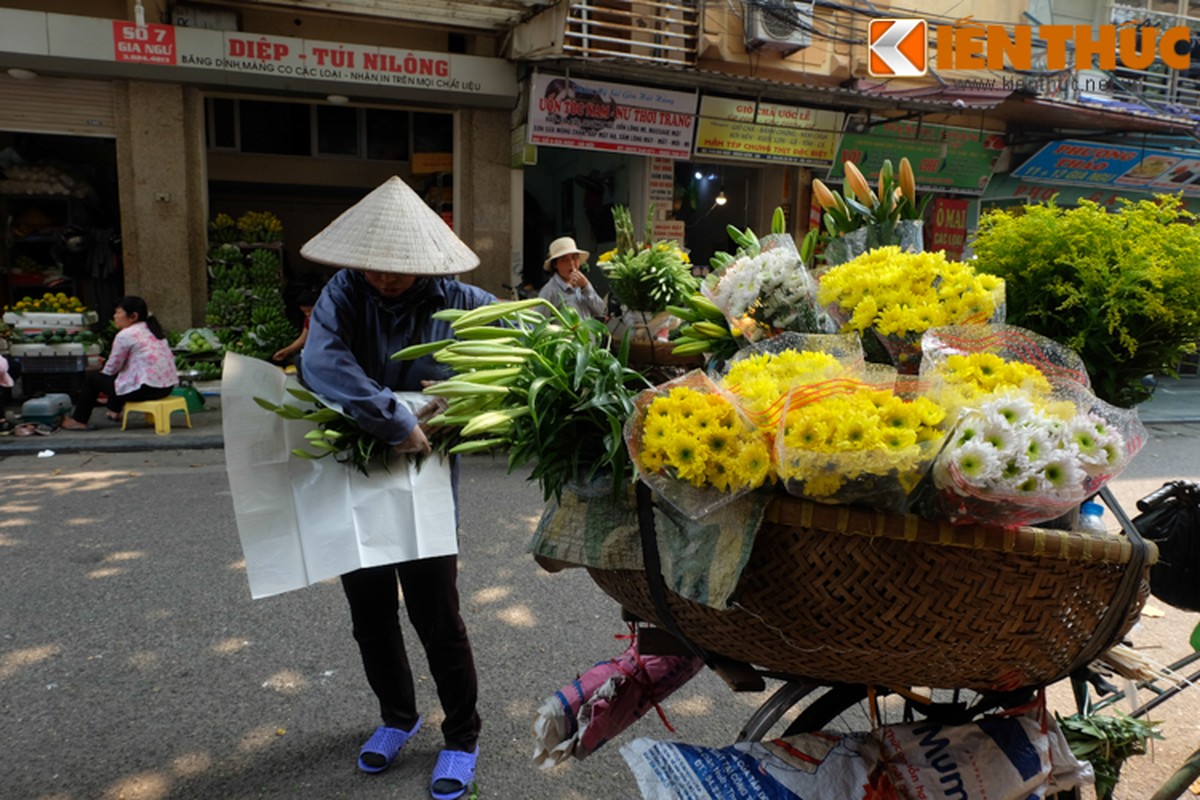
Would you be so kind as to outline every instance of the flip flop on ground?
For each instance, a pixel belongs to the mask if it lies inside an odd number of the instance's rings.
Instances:
[[[479,749],[477,745],[472,752],[452,750],[441,750],[432,774],[431,795],[435,800],[456,800],[466,794],[474,780]]]
[[[377,773],[387,769],[407,742],[421,727],[421,717],[410,731],[380,725],[361,748],[358,763],[359,768],[364,772]]]

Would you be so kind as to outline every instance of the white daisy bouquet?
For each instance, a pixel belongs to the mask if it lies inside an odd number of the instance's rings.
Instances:
[[[634,400],[635,411],[626,422],[624,433],[627,447],[640,479],[688,517],[699,518],[773,479],[769,439],[751,421],[732,398],[700,370],[693,371],[640,393]]]
[[[928,381],[930,394],[957,413],[956,425],[932,470],[939,514],[954,522],[999,524],[1007,527],[1045,522],[1071,511],[1124,468],[1144,443],[1145,432],[1134,411],[1115,407],[1093,396],[1078,357],[1054,342],[1014,326],[963,326],[926,333],[922,377]]]

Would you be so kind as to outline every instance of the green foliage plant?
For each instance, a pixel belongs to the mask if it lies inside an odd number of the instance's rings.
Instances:
[[[628,207],[615,206],[612,213],[617,236],[616,249],[602,255],[598,261],[608,280],[611,292],[620,304],[629,310],[656,313],[663,311],[669,305],[679,305],[699,287],[699,279],[692,275],[692,266],[686,253],[673,241],[641,242],[636,240]],[[653,206],[646,219],[645,232],[650,233],[653,218]]]
[[[1115,214],[1085,199],[1075,208],[1059,207],[1055,202],[990,212],[981,219],[974,245],[977,270],[999,276],[1006,281],[1007,322],[1038,332],[1075,350],[1083,359],[1097,396],[1115,405],[1130,407],[1149,398],[1151,391],[1142,380],[1149,374],[1174,375],[1183,355],[1193,351],[1200,336],[1200,230],[1177,196],[1159,195],[1153,200],[1125,201]]]
[[[1124,762],[1132,756],[1145,754],[1148,739],[1163,739],[1156,722],[1144,721],[1119,712],[1112,716],[1099,714],[1087,715],[1074,714],[1068,717],[1056,716],[1073,755],[1092,764],[1095,774],[1095,793],[1100,800],[1109,800],[1116,785]]]

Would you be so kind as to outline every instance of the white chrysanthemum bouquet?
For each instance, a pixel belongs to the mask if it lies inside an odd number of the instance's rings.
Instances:
[[[957,422],[932,471],[939,513],[954,522],[979,522],[1009,526],[1033,524],[1053,519],[1077,507],[1123,469],[1143,443],[1144,431],[1133,411],[1117,408],[1093,396],[1079,357],[1049,340],[1014,326],[963,326],[932,331],[925,335],[922,377],[929,382],[929,391],[943,406],[957,410]]]

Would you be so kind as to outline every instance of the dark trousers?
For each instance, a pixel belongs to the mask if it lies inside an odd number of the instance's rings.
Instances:
[[[106,407],[114,412],[120,412],[126,402],[161,399],[170,395],[174,387],[154,387],[143,385],[126,395],[117,395],[115,387],[115,376],[105,374],[97,370],[85,372],[85,385],[79,400],[75,405],[72,417],[80,423],[87,423],[97,403],[99,394],[103,393],[107,395]]]
[[[403,593],[406,612],[425,650],[430,669],[445,716],[441,729],[448,749],[473,751],[482,725],[477,711],[478,685],[471,647],[460,615],[457,585],[457,556],[447,556],[357,570],[340,577],[350,606],[354,637],[358,644],[368,682],[379,700],[384,725],[409,730],[418,718],[413,679],[398,618],[399,600],[397,578]]]

